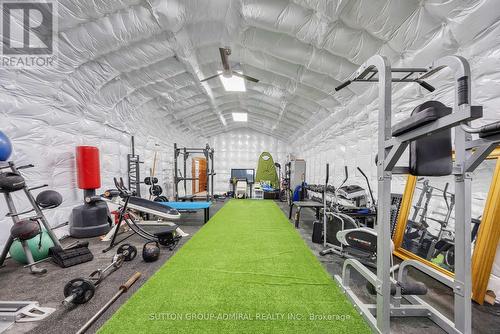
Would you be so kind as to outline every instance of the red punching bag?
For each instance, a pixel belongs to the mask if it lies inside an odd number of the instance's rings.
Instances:
[[[74,207],[69,218],[69,231],[71,236],[75,238],[86,238],[100,236],[106,234],[110,230],[109,217],[109,212],[107,204],[102,201],[94,201]],[[84,191],[84,197],[95,196],[96,189],[101,188],[99,151],[97,147],[89,146],[76,146],[76,163],[78,187]]]
[[[89,146],[76,146],[76,160],[77,176],[78,188],[86,190],[97,189],[101,187],[100,170],[99,150],[97,147]]]

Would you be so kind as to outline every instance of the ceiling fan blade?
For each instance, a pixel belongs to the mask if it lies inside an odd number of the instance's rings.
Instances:
[[[260,82],[259,81],[259,80],[250,76],[246,75],[243,75],[243,76],[246,80],[256,83]]]
[[[231,50],[228,48],[219,48],[220,56],[221,54],[221,59],[224,71],[227,72],[231,71],[231,68],[230,68],[228,56],[231,54]]]
[[[202,82],[203,82],[217,77],[221,75],[222,74],[217,74],[203,79],[201,80],[199,81]]]
[[[247,75],[245,75],[234,71],[233,70],[232,75],[242,78],[244,78],[244,79],[255,83],[259,82],[259,80]]]

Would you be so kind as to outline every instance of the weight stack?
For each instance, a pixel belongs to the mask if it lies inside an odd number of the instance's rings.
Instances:
[[[69,219],[69,228],[71,236],[77,238],[86,238],[100,236],[106,234],[111,228],[111,220],[109,210],[107,204],[103,201],[95,201],[74,207]],[[100,170],[99,151],[97,147],[89,146],[78,146],[76,149],[76,160],[78,187],[84,190],[84,197],[94,196],[96,189],[101,188]]]

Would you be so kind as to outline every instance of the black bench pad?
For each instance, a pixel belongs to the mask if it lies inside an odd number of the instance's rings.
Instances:
[[[415,108],[411,116],[396,124],[392,128],[392,135],[396,137],[434,121],[446,115],[451,114],[452,108],[447,107],[436,101],[428,101],[420,105]],[[416,112],[418,108],[420,111]]]

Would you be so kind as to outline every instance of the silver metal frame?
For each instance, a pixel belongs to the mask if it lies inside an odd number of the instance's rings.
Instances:
[[[55,308],[45,307],[41,307],[37,301],[0,301],[0,333],[1,333],[8,329],[16,322],[31,322],[40,321],[46,318],[56,310]]]
[[[187,171],[187,160],[190,154],[203,154],[207,162],[206,174],[207,180],[207,185],[206,198],[207,202],[214,199],[214,176],[216,175],[214,167],[214,156],[215,150],[207,143],[204,148],[196,148],[178,147],[176,142],[174,145],[174,168],[173,172],[174,182],[174,195],[175,201],[179,201],[178,189],[179,191],[179,182],[183,181],[184,193],[187,194],[187,181],[193,181],[199,179],[192,177],[186,177]],[[183,157],[183,175],[179,176],[178,163],[178,159],[181,154]]]
[[[471,73],[467,60],[459,56],[448,56],[435,61],[430,67],[423,69],[400,69],[392,68],[387,59],[376,54],[360,67],[338,90],[356,81],[378,82],[379,91],[378,140],[378,151],[377,174],[378,178],[377,257],[377,271],[376,275],[354,258],[344,261],[343,276],[335,275],[336,279],[348,297],[359,309],[374,331],[378,333],[390,333],[390,317],[421,316],[429,318],[448,333],[471,333],[471,234],[468,228],[471,217],[471,173],[498,144],[500,135],[496,135],[486,139],[471,140],[469,121],[482,117],[482,107],[470,106]],[[453,289],[454,297],[454,320],[450,319],[416,296],[402,295],[399,286],[395,295],[391,297],[391,284],[397,283],[390,275],[390,266],[392,258],[390,224],[390,203],[392,174],[408,172],[408,167],[395,166],[410,142],[438,131],[454,128],[455,160],[452,173],[455,177],[455,251],[455,276],[451,278],[414,260],[406,260],[401,263],[398,275],[398,281],[404,280],[409,267],[416,268]],[[392,82],[416,82],[422,85],[422,80],[447,67],[453,72],[455,85],[455,100],[452,113],[437,120],[396,137],[392,137],[391,125],[392,115]],[[366,304],[357,297],[350,286],[350,270],[357,271],[376,287],[376,304]],[[392,77],[393,73],[403,73],[404,80]],[[402,299],[406,300],[410,304],[401,304]],[[472,154],[472,147],[477,149]]]
[[[4,197],[9,211],[8,216],[10,216],[14,224],[18,223],[21,219],[20,216],[34,212],[34,216],[30,217],[40,221],[47,232],[54,245],[62,248],[60,241],[54,233],[40,206],[37,203],[31,192],[31,190],[42,188],[48,185],[31,188],[30,189],[26,183],[22,189],[32,207],[30,210],[23,212],[18,212],[11,195],[9,192],[4,192]],[[26,240],[20,240],[21,244],[29,265],[31,273],[38,274],[43,274],[47,272],[47,270],[43,268],[38,268],[36,265],[31,251]],[[0,267],[2,267],[12,244],[14,241],[13,237],[9,235],[8,239],[0,255]],[[20,169],[33,167],[33,165],[28,165],[17,168],[15,162],[10,161],[5,164],[2,164],[1,169],[5,169],[9,168],[13,173],[20,174]]]

